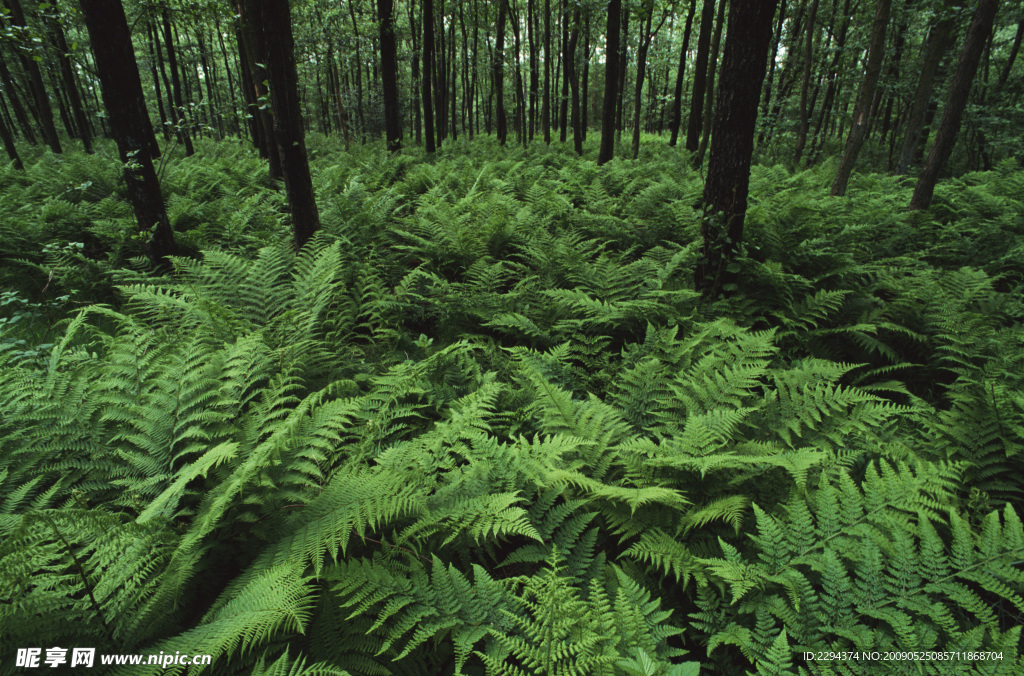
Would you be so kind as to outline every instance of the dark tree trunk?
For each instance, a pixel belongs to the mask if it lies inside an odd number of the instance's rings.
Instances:
[[[897,174],[906,174],[918,155],[918,149],[921,143],[936,78],[943,58],[949,49],[956,21],[956,14],[952,0],[947,0],[937,21],[930,30],[926,42],[917,85],[906,123],[906,133],[896,170]]]
[[[169,9],[165,2],[162,7],[162,16],[164,39],[164,45],[167,51],[168,65],[171,71],[171,80],[175,111],[174,120],[176,124],[178,136],[184,147],[186,156],[194,155],[194,149],[188,128],[187,116],[183,98],[176,51],[173,40]]]
[[[530,59],[529,74],[529,137],[532,142],[536,131],[538,112],[539,86],[539,76],[538,57],[535,30],[536,21],[535,0],[528,0],[527,8],[528,12],[528,46]]]
[[[434,18],[433,0],[423,0],[423,13],[422,17],[423,33],[423,66],[422,75],[423,97],[423,116],[425,140],[425,149],[428,154],[436,151],[432,95],[432,76],[434,44]]]
[[[799,165],[806,144],[809,128],[811,112],[808,108],[808,96],[814,60],[813,41],[816,30],[816,18],[819,0],[812,0],[809,12],[808,24],[805,30],[806,36],[800,94],[798,129],[794,157],[794,165]]]
[[[259,0],[237,0],[241,22],[241,34],[244,44],[243,52],[252,86],[252,97],[255,117],[258,123],[261,154],[268,159],[268,174],[272,181],[283,178],[283,162],[275,135],[275,123],[268,103],[271,96],[266,83],[269,79],[269,75],[266,36],[260,22],[262,15],[260,9]]]
[[[7,154],[15,169],[20,170],[25,170],[22,161],[17,151],[11,130],[0,115],[0,139],[3,143]]]
[[[80,0],[83,16],[90,37],[105,106],[124,169],[128,194],[141,231],[152,234],[147,245],[147,253],[155,265],[167,264],[167,257],[177,254],[173,233],[170,226],[150,150],[151,125],[148,117],[140,114],[144,107],[144,97],[133,46],[121,0]]]
[[[365,144],[366,138],[366,124],[363,105],[363,89],[361,67],[362,62],[361,55],[361,40],[355,13],[355,0],[349,0],[348,7],[355,40],[355,52],[356,60],[355,75],[357,94],[357,117],[360,127],[360,133]]]
[[[647,15],[643,27],[637,57],[637,76],[635,88],[634,113],[634,123],[632,137],[632,159],[637,159],[639,154],[641,102],[643,85],[646,72],[647,54],[651,39],[651,33],[654,8],[653,4],[646,9]]]
[[[1024,37],[1024,15],[1022,15],[1018,23],[1015,35],[1007,61],[1002,70],[996,87],[997,91],[1001,90],[1005,85],[1008,79],[1016,59],[1020,51],[1022,40]]]
[[[718,89],[704,197],[704,213],[702,223],[703,250],[695,275],[695,285],[707,298],[732,289],[734,273],[728,270],[742,240],[758,106],[772,34],[772,20],[778,0],[745,0],[734,4],[730,12],[722,65],[721,80]]]
[[[152,20],[147,24],[147,32],[150,62],[150,67],[151,75],[153,79],[158,111],[162,133],[167,142],[170,138],[170,134],[167,115],[165,110],[159,75],[157,70],[156,45],[155,47],[154,36],[155,31]]]
[[[674,100],[672,116],[670,120],[670,138],[669,145],[674,147],[677,143],[681,120],[681,112],[684,87],[684,80],[687,57],[694,15],[696,10],[696,0],[691,0],[690,6],[685,23],[683,43],[680,54],[674,93]]]
[[[230,66],[228,54],[224,40],[219,20],[215,14],[215,28],[221,50],[224,66],[228,81],[231,106],[232,128],[237,135],[241,138],[241,133],[238,116],[237,102],[233,74]]]
[[[258,26],[262,26],[266,46],[267,68],[274,124],[274,137],[280,154],[286,193],[291,214],[295,245],[297,249],[306,244],[320,226],[305,144],[300,100],[298,95],[296,70],[289,3],[282,0],[246,0],[246,4],[253,9]],[[262,17],[257,13],[262,8]]]
[[[710,50],[704,109],[702,116],[702,123],[701,138],[698,150],[696,162],[698,166],[703,165],[711,131],[712,116],[714,99],[715,84],[722,30],[724,25],[726,6],[729,0],[720,0],[717,15],[715,27]]]
[[[542,125],[545,144],[550,144],[551,140],[551,49],[550,22],[550,0],[545,0],[544,19],[543,51],[544,73],[544,80],[542,102]]]
[[[58,134],[54,125],[52,112],[39,65],[34,59],[19,50],[18,54],[23,70],[28,78],[30,90],[40,122],[42,135],[52,152],[60,154],[62,150]],[[8,18],[12,26],[28,31],[20,0],[5,0],[9,11]]]
[[[571,88],[571,122],[573,133],[574,151],[582,157],[583,151],[582,127],[580,111],[580,103],[579,80],[576,65],[576,50],[578,42],[580,23],[580,9],[577,4],[574,14],[573,26],[570,35],[566,59],[566,76]]]
[[[831,196],[845,196],[848,181],[866,137],[868,126],[870,122],[870,114],[884,58],[886,31],[890,14],[891,0],[878,0],[874,17],[867,59],[865,76],[855,109],[844,153],[831,188]]]
[[[569,9],[568,0],[563,0],[561,24],[562,28],[562,65],[563,75],[561,79],[561,92],[559,102],[559,139],[562,144],[567,141],[568,119],[569,82],[567,77],[568,69],[570,29],[569,24]]]
[[[397,77],[397,49],[394,29],[393,0],[377,0],[378,14],[380,29],[380,43],[383,91],[387,147],[392,152],[399,151],[401,147],[401,126]]]
[[[602,112],[602,133],[598,161],[598,165],[602,165],[612,159],[614,152],[615,116],[615,107],[617,98],[617,89],[619,81],[618,60],[615,56],[619,54],[619,25],[621,14],[621,0],[610,0],[607,9],[608,16],[606,34],[606,49],[605,88]]]
[[[623,117],[624,113],[624,94],[627,87],[628,73],[628,37],[629,21],[631,14],[628,0],[622,9],[622,15],[620,29],[619,44],[620,48],[618,70],[619,81],[617,86],[616,117],[616,139],[621,142],[621,134],[624,127]]]
[[[581,103],[581,131],[582,141],[585,142],[589,123],[589,70],[590,48],[590,16],[588,8],[584,24],[583,65],[582,72]]]
[[[757,147],[761,146],[765,139],[772,98],[779,47],[781,43],[782,32],[786,14],[787,0],[781,0],[777,14],[775,30],[773,36],[768,63],[767,80],[764,89],[761,118],[762,117],[761,129],[757,142]]]
[[[196,34],[197,44],[199,48],[200,60],[200,66],[202,70],[206,90],[207,106],[207,113],[209,117],[209,124],[215,131],[217,140],[221,140],[223,132],[221,121],[215,110],[215,100],[214,89],[215,85],[213,73],[210,67],[210,61],[205,41],[203,37],[203,32],[201,27],[196,27]]]
[[[692,153],[696,153],[699,147],[705,94],[707,85],[706,78],[708,67],[711,38],[713,27],[715,4],[714,0],[704,0],[701,21],[695,67],[693,90],[687,132],[686,149]]]
[[[812,163],[816,145],[819,153],[823,129],[827,128],[828,120],[834,104],[837,91],[838,79],[838,74],[842,68],[846,40],[851,19],[850,12],[850,0],[844,0],[841,23],[836,40],[835,52],[827,69],[827,76],[828,80],[824,100],[815,127],[811,142],[811,147],[808,158],[808,164]]]
[[[991,33],[994,19],[998,6],[998,0],[980,0],[961,51],[941,121],[935,135],[935,139],[919,177],[909,206],[910,210],[927,209],[930,205],[937,180],[951,154],[958,134],[964,111],[985,44]]]
[[[493,60],[493,76],[496,113],[496,134],[500,145],[505,146],[507,138],[507,124],[504,103],[504,37],[506,17],[506,8],[504,2],[499,2],[496,30],[496,42]]]
[[[68,96],[78,134],[78,138],[82,141],[85,152],[91,154],[93,150],[90,129],[69,57],[69,51],[64,31],[59,21],[50,17],[47,21],[58,55],[61,77]]]
[[[3,85],[3,90],[9,101],[15,117],[19,125],[26,140],[33,145],[38,143],[34,132],[34,126],[27,113],[16,90],[15,84],[7,67],[4,57],[2,49],[0,49],[0,81]]]

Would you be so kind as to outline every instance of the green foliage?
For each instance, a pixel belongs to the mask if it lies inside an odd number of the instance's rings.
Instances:
[[[645,164],[594,164],[540,148],[499,151],[487,144],[455,146],[429,162],[368,147],[349,154],[325,142],[312,150],[325,230],[300,252],[291,250],[279,204],[252,154],[230,141],[166,169],[170,213],[180,233],[202,252],[159,277],[131,266],[132,244],[112,165],[72,155],[60,171],[41,159],[10,192],[34,207],[8,209],[1,255],[34,281],[0,298],[0,653],[33,646],[95,646],[103,653],[210,653],[213,674],[669,674],[906,673],[904,663],[857,665],[804,661],[803,653],[824,650],[1001,651],[1002,661],[957,662],[956,673],[1015,673],[1020,670],[1024,537],[1020,524],[1024,391],[1018,249],[958,246],[958,231],[1015,241],[1018,173],[1003,169],[944,187],[954,210],[903,216],[906,186],[882,179],[852,184],[864,198],[842,204],[826,199],[829,172],[756,169],[741,294],[709,306],[692,289],[700,179],[675,152],[645,148]],[[47,203],[35,180],[54,186],[93,184]],[[937,675],[950,665],[927,662],[908,666]],[[45,218],[66,224],[64,235],[43,230]]]

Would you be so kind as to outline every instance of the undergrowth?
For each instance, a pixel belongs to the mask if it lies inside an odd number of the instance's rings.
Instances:
[[[330,140],[310,142],[323,230],[301,253],[291,252],[283,204],[256,156],[237,142],[205,145],[195,157],[163,166],[169,214],[188,252],[164,277],[146,272],[111,154],[28,157],[27,172],[0,171],[0,176],[0,481],[0,654],[22,647],[93,646],[107,653],[210,653],[216,674],[643,674],[1020,673],[1024,589],[1021,475],[1024,438],[1024,354],[1021,300],[1024,173],[1008,165],[945,183],[929,213],[903,213],[910,187],[902,178],[855,176],[848,199],[828,198],[829,166],[792,173],[780,167],[755,167],[739,289],[726,300],[703,302],[691,283],[698,250],[701,180],[682,153],[650,145],[639,163],[617,160],[602,168],[557,148],[500,149],[486,141],[453,143],[429,162],[414,152],[392,157],[375,145],[347,153]],[[1001,660],[813,662],[802,654],[819,651],[995,651]]]

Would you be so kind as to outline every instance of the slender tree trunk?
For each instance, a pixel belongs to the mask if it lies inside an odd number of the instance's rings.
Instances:
[[[280,154],[286,193],[291,215],[295,246],[298,250],[308,242],[320,225],[304,139],[302,114],[298,91],[289,2],[281,0],[246,0],[245,5],[251,9],[258,27],[262,28],[266,50],[269,85],[274,124],[274,136]]]
[[[583,144],[580,108],[579,82],[576,65],[576,49],[578,42],[580,23],[581,19],[579,6],[577,5],[574,14],[573,26],[570,34],[568,48],[566,56],[566,78],[569,82],[571,89],[571,123],[573,130],[573,137],[574,149],[577,155],[583,156]]]
[[[178,136],[184,147],[186,156],[194,155],[194,149],[188,127],[188,117],[184,103],[177,59],[176,50],[174,44],[170,19],[170,11],[165,2],[162,6],[162,14],[164,42],[167,53],[168,65],[171,71],[171,79],[175,110],[174,118],[177,128]]]
[[[436,151],[432,95],[432,77],[434,42],[434,17],[433,0],[423,0],[423,11],[422,22],[424,34],[423,39],[423,70],[422,74],[423,86],[423,112],[425,143],[425,149],[428,154]]]
[[[674,147],[677,143],[681,120],[681,113],[687,57],[693,21],[696,9],[696,0],[691,1],[685,24],[682,48],[680,54],[675,85],[673,110],[670,122],[670,137],[669,146]]]
[[[831,61],[827,69],[827,77],[828,81],[824,99],[811,140],[811,149],[808,156],[808,165],[816,159],[816,148],[820,151],[818,144],[822,138],[822,131],[827,128],[829,116],[832,110],[837,91],[838,79],[838,74],[843,67],[843,59],[845,52],[845,46],[851,19],[850,12],[850,0],[844,0],[841,23],[836,40],[836,47]]]
[[[506,16],[506,6],[504,2],[499,2],[498,11],[498,18],[496,28],[496,42],[493,63],[493,75],[496,111],[496,131],[499,144],[505,146],[507,138],[507,124],[504,103],[504,39]]]
[[[958,134],[964,111],[985,44],[991,33],[999,0],[979,0],[978,5],[961,51],[942,118],[935,135],[935,140],[919,177],[909,206],[909,210],[920,210],[929,208],[932,199],[936,182],[951,154]]]
[[[799,109],[798,130],[794,155],[794,166],[799,165],[806,144],[809,128],[811,112],[808,108],[808,96],[814,60],[813,42],[816,31],[816,18],[819,0],[812,0],[809,12],[808,24],[805,30],[806,36],[801,84]]]
[[[725,11],[729,0],[720,0],[719,3],[716,21],[710,52],[704,108],[702,115],[702,123],[701,138],[698,150],[696,162],[698,166],[702,166],[708,144],[711,128],[716,76],[721,38],[725,20]]]
[[[772,32],[772,20],[778,0],[745,0],[736,2],[729,13],[729,21],[723,58],[721,80],[718,89],[707,176],[704,193],[704,213],[702,221],[702,256],[695,273],[695,286],[708,297],[732,290],[736,274],[728,269],[742,241],[749,185],[750,168],[760,93],[764,78]]]
[[[617,87],[616,116],[616,139],[621,142],[621,134],[624,127],[623,115],[624,107],[624,94],[627,87],[628,75],[628,37],[629,21],[631,14],[628,1],[623,8],[620,29],[619,45],[620,45],[618,70],[619,82]]]
[[[148,44],[150,60],[150,71],[153,79],[162,133],[166,141],[169,141],[170,135],[167,116],[164,105],[159,76],[157,70],[156,48],[154,41],[154,30],[153,23],[151,20],[147,25]]]
[[[29,81],[29,87],[39,118],[43,137],[52,152],[59,154],[62,150],[58,134],[54,125],[52,112],[39,65],[34,59],[19,51],[18,54],[22,67]],[[23,11],[19,0],[6,0],[6,4],[9,11],[8,19],[14,28],[28,31]]]
[[[569,42],[571,29],[569,27],[569,7],[568,0],[563,0],[561,21],[562,31],[562,54],[563,76],[561,80],[561,93],[559,103],[559,139],[562,144],[567,141],[568,121],[569,82],[568,78]]]
[[[0,115],[0,139],[3,143],[7,154],[15,169],[20,171],[25,169],[20,157],[17,151],[13,136],[11,130]]]
[[[539,68],[535,30],[536,17],[535,0],[527,0],[528,22],[528,46],[530,63],[529,68],[529,138],[532,142],[536,131],[539,93]]]
[[[1018,23],[1017,28],[1011,49],[996,86],[996,91],[1000,91],[1005,86],[1021,48],[1022,38],[1024,38],[1024,11]]]
[[[640,138],[640,121],[642,92],[646,69],[647,54],[651,39],[651,32],[654,7],[652,3],[646,10],[647,14],[642,31],[637,57],[637,76],[635,89],[634,112],[634,121],[632,139],[632,159],[636,160],[639,154]]]
[[[694,79],[687,133],[686,149],[692,153],[697,153],[702,127],[702,119],[707,82],[706,77],[708,69],[709,55],[715,10],[715,0],[704,0],[698,43],[694,75]]]
[[[589,108],[589,71],[590,49],[590,16],[588,7],[584,21],[583,67],[582,72],[581,131],[582,141],[585,142],[588,128]]]
[[[542,125],[545,144],[550,145],[551,139],[551,63],[550,0],[545,0],[544,19],[544,41],[543,50],[544,72],[544,85],[542,105]]]
[[[127,190],[141,233],[152,233],[147,245],[147,253],[155,265],[165,265],[168,257],[176,254],[177,250],[150,152],[151,125],[148,117],[139,114],[144,108],[144,97],[133,46],[121,0],[80,0],[85,24],[90,37],[105,106],[124,169]]]
[[[776,25],[771,45],[766,85],[765,84],[761,115],[762,119],[761,130],[758,136],[757,147],[762,146],[765,140],[771,104],[775,78],[776,66],[786,14],[787,0],[781,0],[777,14]]]
[[[615,105],[617,98],[617,89],[619,81],[618,61],[616,57],[619,53],[619,25],[621,14],[621,0],[609,0],[607,8],[608,17],[606,33],[606,57],[604,103],[602,113],[602,133],[598,161],[598,165],[602,165],[611,160],[614,154],[615,114]]]
[[[913,163],[920,147],[936,78],[942,59],[949,49],[956,21],[956,14],[952,0],[946,0],[937,22],[932,27],[927,37],[916,89],[907,119],[905,136],[896,171],[897,174],[906,174]]]
[[[69,57],[69,50],[63,28],[58,20],[51,18],[47,21],[58,56],[61,75],[73,114],[79,137],[82,141],[85,152],[91,154],[93,150],[90,129]]]
[[[34,131],[34,126],[27,113],[16,90],[15,84],[4,59],[3,50],[0,48],[0,81],[3,85],[3,90],[9,101],[15,118],[20,126],[23,135],[28,142],[35,145],[37,141]]]
[[[393,0],[377,0],[378,18],[380,29],[381,69],[382,75],[387,147],[392,152],[398,152],[401,147],[401,126],[397,76],[397,49],[394,29]]]
[[[886,30],[890,16],[891,0],[878,0],[876,7],[868,53],[865,76],[854,114],[844,153],[831,188],[831,196],[845,196],[847,184],[866,136],[870,118],[870,113],[884,57]]]

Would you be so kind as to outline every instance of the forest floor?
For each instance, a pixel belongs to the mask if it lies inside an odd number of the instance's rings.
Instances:
[[[1024,171],[1012,163],[941,182],[928,212],[906,212],[914,182],[907,177],[855,173],[845,198],[828,197],[835,162],[801,170],[755,165],[737,284],[726,298],[706,300],[692,290],[700,233],[702,179],[684,153],[647,138],[638,161],[616,159],[601,168],[558,147],[501,148],[487,139],[453,142],[435,156],[387,154],[379,144],[346,151],[336,141],[313,136],[308,142],[323,230],[303,252],[292,252],[282,193],[269,183],[264,162],[241,142],[200,143],[194,158],[165,158],[159,168],[171,222],[187,256],[163,276],[148,273],[112,151],[26,157],[26,172],[0,169],[0,624],[17,629],[0,643],[2,656],[28,645],[94,645],[123,653],[186,650],[215,656],[214,673],[283,673],[298,653],[333,673],[674,673],[787,673],[798,667],[823,674],[828,664],[804,657],[811,651],[949,651],[957,657],[904,657],[857,673],[894,673],[916,661],[929,673],[1022,673],[1024,531],[1017,516],[1024,504]]]

